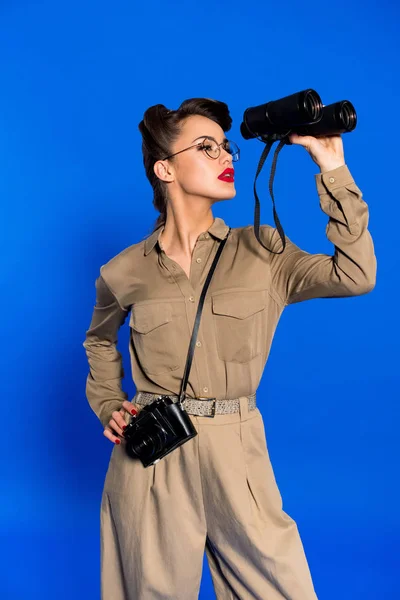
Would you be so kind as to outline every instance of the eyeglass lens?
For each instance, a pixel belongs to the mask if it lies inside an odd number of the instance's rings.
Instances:
[[[207,154],[212,158],[217,158],[220,153],[220,148],[218,144],[213,139],[206,138],[203,143],[203,146]],[[232,160],[236,162],[239,158],[239,149],[237,145],[233,142],[228,140],[221,145],[228,153],[232,155]]]

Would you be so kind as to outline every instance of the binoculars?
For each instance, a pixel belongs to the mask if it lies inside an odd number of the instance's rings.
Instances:
[[[323,105],[320,97],[314,89],[307,89],[288,96],[253,107],[249,107],[245,110],[240,128],[242,136],[246,139],[261,137],[263,141],[274,141],[283,139],[291,133],[296,133],[300,135],[310,135],[316,137],[334,135],[349,132],[355,129],[357,121],[357,117],[355,109],[351,102],[344,100],[325,106]]]

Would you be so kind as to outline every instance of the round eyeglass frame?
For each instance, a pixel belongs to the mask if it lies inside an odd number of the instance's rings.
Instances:
[[[205,147],[203,149],[207,155],[210,159],[215,160],[219,158],[221,151],[221,146],[228,143],[231,144],[233,143],[236,147],[237,151],[232,154],[228,152],[232,157],[233,162],[237,162],[240,157],[240,149],[235,142],[226,139],[222,142],[219,145],[213,137],[206,136],[202,141],[188,147],[182,150],[161,159],[159,160],[166,160],[178,154],[195,147],[204,146],[206,140],[210,140],[216,143],[218,148],[219,154],[215,157],[209,155]],[[234,154],[238,154],[236,159],[233,158]]]

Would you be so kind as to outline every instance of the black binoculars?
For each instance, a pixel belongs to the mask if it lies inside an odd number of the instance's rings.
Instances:
[[[245,110],[240,128],[242,136],[246,139],[261,137],[263,141],[274,141],[283,139],[291,133],[296,133],[300,135],[310,135],[315,137],[341,134],[354,130],[357,122],[357,117],[355,109],[351,102],[344,100],[325,106],[323,105],[320,97],[316,91],[311,88],[306,90],[272,101],[253,107],[249,107]]]

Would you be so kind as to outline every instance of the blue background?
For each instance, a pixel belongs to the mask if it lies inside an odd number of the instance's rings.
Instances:
[[[347,2],[345,7],[328,3],[227,2],[199,4],[180,2],[51,2],[0,2],[0,142],[2,354],[1,517],[2,600],[99,598],[99,507],[103,481],[112,447],[86,401],[84,388],[88,367],[82,344],[95,301],[94,282],[101,264],[150,233],[158,213],[152,207],[152,191],[142,167],[141,138],[137,126],[147,107],[158,102],[175,109],[186,97],[203,96],[227,101],[235,123],[229,135],[243,150],[236,172],[236,198],[216,205],[213,216],[221,216],[232,228],[254,223],[253,182],[263,143],[243,140],[239,130],[243,109],[308,88],[317,90],[325,104],[348,98],[359,114],[357,130],[343,136],[346,161],[370,208],[370,226],[378,261],[377,286],[369,295],[342,299],[318,299],[287,307],[281,319],[258,393],[273,465],[286,510],[298,523],[319,600],[398,599],[400,501],[398,477],[399,363],[398,152],[398,8],[388,1]],[[333,247],[325,237],[326,215],[320,210],[314,176],[319,170],[303,147],[291,145],[280,153],[274,189],[278,212],[287,236],[308,252],[333,254]],[[273,150],[256,185],[261,202],[261,222],[273,224],[271,200],[267,189]],[[128,324],[121,329],[119,345],[126,365],[125,391],[134,395],[128,360]],[[206,560],[199,598],[214,598]]]

